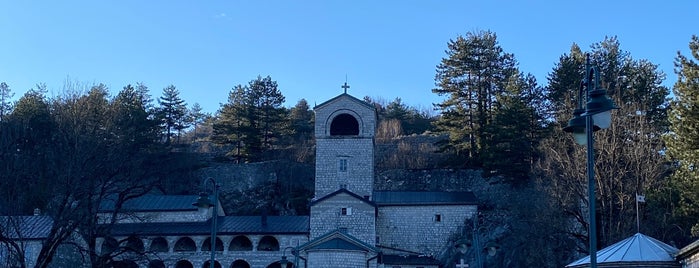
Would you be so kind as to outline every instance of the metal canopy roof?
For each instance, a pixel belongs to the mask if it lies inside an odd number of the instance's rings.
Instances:
[[[601,264],[604,263],[617,263],[621,264],[625,263],[639,265],[646,263],[676,263],[673,256],[678,253],[678,249],[653,238],[637,232],[635,235],[616,243],[597,252],[597,262]],[[588,266],[590,262],[590,257],[588,256],[567,265],[566,267],[579,267]]]

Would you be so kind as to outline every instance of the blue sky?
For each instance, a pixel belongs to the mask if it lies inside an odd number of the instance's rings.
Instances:
[[[447,41],[471,31],[492,30],[505,51],[514,54],[522,71],[534,74],[540,84],[546,84],[546,77],[560,57],[575,43],[587,50],[591,44],[602,41],[607,36],[618,36],[621,46],[637,59],[649,59],[668,75],[664,85],[674,85],[673,61],[678,50],[687,55],[691,34],[699,34],[698,19],[699,1],[442,1],[134,1],[20,1],[0,0],[0,80],[9,84],[17,98],[38,83],[46,83],[52,96],[61,96],[66,80],[88,84],[104,83],[115,93],[127,84],[142,82],[150,88],[153,97],[159,97],[164,87],[173,84],[180,90],[182,98],[189,104],[200,103],[206,112],[214,112],[224,103],[231,88],[267,74],[277,81],[290,107],[303,97],[311,104],[320,103],[340,93],[346,76],[351,87],[349,93],[357,97],[370,96],[391,100],[399,96],[406,104],[426,108],[441,99],[430,91],[434,86],[435,67],[443,56]]]

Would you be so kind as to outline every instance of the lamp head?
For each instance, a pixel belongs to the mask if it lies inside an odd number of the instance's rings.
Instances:
[[[584,112],[581,116],[592,116],[594,124],[600,128],[603,129],[609,128],[611,125],[611,109],[620,109],[614,103],[606,94],[607,91],[605,89],[597,88],[589,92],[588,101],[586,104],[585,114]]]
[[[461,238],[455,242],[455,247],[461,254],[465,254],[468,250],[469,247],[471,247],[471,243],[470,240],[463,238]]]
[[[585,110],[583,109],[575,109],[574,112],[574,118],[570,119],[567,126],[562,129],[566,132],[573,133],[574,138],[576,142],[581,145],[587,145],[586,126],[586,117],[582,115]],[[601,128],[596,125],[593,126],[593,131],[597,131]]]
[[[282,268],[286,267],[289,262],[290,261],[288,261],[286,256],[282,256],[280,261],[279,262],[279,263]]]

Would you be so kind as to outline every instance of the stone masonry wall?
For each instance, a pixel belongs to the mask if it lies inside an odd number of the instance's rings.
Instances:
[[[346,250],[342,251],[334,250],[321,250],[317,251],[313,251],[308,253],[308,263],[313,265],[312,268],[348,268],[367,267],[367,259],[372,258],[366,252],[360,251],[354,251]],[[370,261],[368,267],[372,268],[376,268],[376,259]]]
[[[346,185],[348,190],[361,196],[370,196],[373,191],[374,174],[373,151],[373,139],[369,138],[324,138],[317,140],[317,149],[315,191],[315,197],[319,198],[336,191],[340,189],[340,185]],[[339,168],[339,160],[344,158],[347,162],[347,170],[343,172]]]
[[[378,244],[383,246],[399,248],[422,253],[436,255],[445,247],[449,237],[455,234],[459,234],[463,228],[465,220],[472,218],[478,208],[474,205],[443,205],[441,206],[387,206],[379,207],[376,226],[378,237]],[[439,221],[435,220],[436,215],[440,215]]]
[[[375,245],[376,232],[375,217],[375,208],[372,206],[345,193],[340,193],[319,203],[312,205],[310,220],[310,230],[311,240],[339,228],[347,228],[347,233],[357,238],[370,245]],[[351,209],[351,215],[340,215],[343,207]]]

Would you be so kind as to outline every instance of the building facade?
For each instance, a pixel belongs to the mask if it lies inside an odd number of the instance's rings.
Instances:
[[[110,235],[96,239],[96,253],[116,256],[112,267],[193,268],[208,267],[212,249],[215,253],[215,267],[236,268],[274,268],[282,266],[282,257],[289,262],[286,267],[340,268],[344,267],[381,268],[386,267],[419,268],[452,266],[439,262],[440,257],[454,248],[450,239],[460,233],[466,221],[477,214],[476,197],[470,192],[395,192],[374,190],[374,137],[377,126],[377,115],[374,107],[348,94],[344,93],[315,107],[315,135],[316,141],[315,196],[310,202],[310,216],[226,216],[218,201],[216,208],[198,208],[193,205],[198,195],[148,195],[127,201],[116,215],[116,224],[109,226]],[[107,200],[101,205],[98,219],[104,224],[111,222],[116,207]],[[215,224],[216,240],[211,239],[211,229]]]

